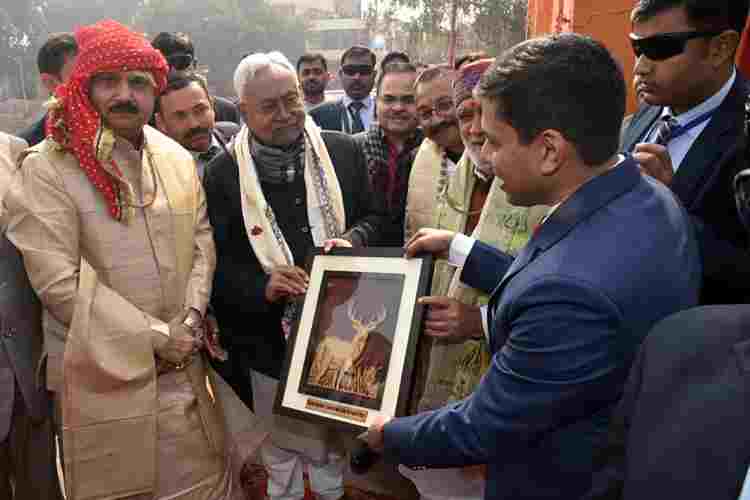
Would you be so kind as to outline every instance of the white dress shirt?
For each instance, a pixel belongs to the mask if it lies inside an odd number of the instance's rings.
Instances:
[[[360,118],[364,127],[364,130],[368,130],[373,119],[375,104],[374,99],[372,95],[368,95],[366,98],[360,101],[358,101],[365,105],[359,111]],[[346,120],[346,124],[342,122],[342,131],[351,130],[351,119],[349,106],[354,100],[347,95],[343,96],[343,104],[347,112],[343,115],[342,120]]]
[[[458,267],[463,267],[477,240],[462,233],[456,233],[450,244],[448,260],[451,265]],[[489,326],[487,320],[487,305],[482,305],[480,309],[483,331],[489,343]],[[550,207],[546,214],[541,220],[539,225],[544,224],[565,200],[563,200]],[[623,155],[618,155],[618,162],[611,168],[616,168],[621,165],[625,158]]]
[[[202,181],[205,173],[205,162],[198,157],[202,154],[202,152],[190,151],[196,163],[197,171],[200,180]],[[218,141],[212,131],[211,136],[211,143],[209,149],[213,147],[222,147]]]
[[[680,126],[684,126],[688,124],[693,120],[719,107],[727,96],[735,82],[737,74],[735,68],[730,78],[718,92],[700,104],[689,110],[679,115],[675,115],[670,107],[664,107],[662,111],[661,117],[669,115],[673,116]],[[713,118],[713,116],[707,120],[697,125],[669,142],[667,147],[672,161],[673,170],[676,172],[693,144]],[[660,120],[657,120],[647,135],[648,140],[644,142],[654,143],[656,138],[656,134]]]

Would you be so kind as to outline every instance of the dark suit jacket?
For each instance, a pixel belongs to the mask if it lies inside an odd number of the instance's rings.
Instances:
[[[33,146],[41,142],[45,139],[45,126],[46,114],[26,129],[17,134],[17,136],[25,140],[29,147]]]
[[[394,420],[385,426],[385,454],[405,464],[450,467],[488,463],[486,499],[579,499],[589,491],[593,469],[593,453],[597,443],[604,440],[611,413],[621,393],[630,364],[642,339],[656,321],[674,312],[696,305],[701,271],[697,246],[685,211],[666,187],[641,175],[635,162],[631,160],[585,184],[551,215],[508,268],[508,258],[490,247],[476,242],[462,273],[462,280],[470,286],[492,292],[489,311],[491,366],[473,394],[463,401],[436,411]]]
[[[217,253],[217,265],[211,302],[221,329],[222,335],[230,349],[242,349],[248,353],[250,367],[267,375],[278,378],[285,352],[285,343],[281,329],[282,304],[271,304],[265,301],[265,290],[269,277],[263,270],[250,245],[242,216],[238,168],[229,154],[223,153],[208,164],[205,182],[209,216],[213,227]],[[378,245],[384,226],[390,220],[373,200],[361,151],[350,137],[341,133],[324,131],[322,135],[336,172],[343,196],[348,229],[365,237],[367,245]],[[308,249],[296,248],[291,234],[286,237],[294,255],[306,255]],[[296,262],[297,266],[304,267],[304,262]]]
[[[214,96],[215,122],[232,122],[240,125],[242,124],[241,115],[238,108],[231,100],[218,96]]]
[[[368,139],[369,130],[352,135],[353,138],[362,149],[368,171],[368,175],[375,196],[378,201],[392,217],[392,222],[388,234],[384,237],[383,246],[402,246],[404,242],[404,233],[405,211],[410,173],[415,157],[424,137],[422,131],[418,129],[414,136],[405,146],[396,160],[396,172],[395,189],[393,199],[389,202],[384,185],[387,181],[387,165],[380,164],[376,159],[368,157],[365,143]]]
[[[700,307],[676,314],[657,324],[647,337],[632,369],[624,395],[613,422],[610,446],[601,457],[608,462],[609,492],[596,498],[637,500],[652,498],[737,500],[750,463],[750,318],[750,305]]]
[[[240,130],[240,126],[233,122],[220,122],[216,121],[214,128],[214,134],[217,139],[222,145],[226,146]]]
[[[348,125],[349,121],[345,117],[347,112],[343,103],[343,100],[339,99],[340,100],[323,103],[311,109],[308,113],[318,125],[321,129],[345,132],[350,134],[350,130],[343,129]]]
[[[733,194],[733,178],[742,167],[743,155],[743,134],[744,104],[748,94],[748,83],[738,74],[735,84],[727,97],[700,136],[696,139],[675,175],[670,187],[684,205],[698,227],[698,239],[701,249],[704,274],[704,282],[701,294],[701,303],[750,303],[750,255],[748,251],[748,237],[738,217]],[[641,108],[634,116],[623,136],[623,151],[630,152],[639,143],[661,113],[661,107],[647,105]]]
[[[4,235],[0,235],[0,442],[5,440],[10,427],[14,400],[15,384],[17,384],[28,414],[35,420],[40,421],[46,418],[49,409],[47,395],[42,384],[37,384],[36,370],[42,351],[41,306],[28,280],[20,254]]]

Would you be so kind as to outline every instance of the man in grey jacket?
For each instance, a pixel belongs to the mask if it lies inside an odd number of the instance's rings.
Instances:
[[[37,384],[36,370],[42,351],[41,312],[39,301],[29,284],[20,254],[5,236],[3,222],[0,237],[0,499],[21,499],[62,500],[56,471],[54,439],[50,414],[49,398],[43,384]],[[15,137],[0,133],[0,199],[10,187],[17,156],[27,146],[24,141]]]

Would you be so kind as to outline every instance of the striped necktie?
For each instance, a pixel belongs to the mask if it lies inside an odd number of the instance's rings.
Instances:
[[[364,127],[363,122],[360,115],[360,111],[365,107],[364,103],[358,101],[354,101],[349,104],[348,108],[352,119],[350,134],[358,133],[364,131]]]
[[[655,143],[663,146],[667,146],[673,135],[680,125],[675,118],[670,115],[665,115],[660,118],[654,141]]]

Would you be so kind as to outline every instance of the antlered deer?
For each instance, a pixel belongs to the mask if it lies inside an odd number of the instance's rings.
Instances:
[[[337,337],[329,336],[324,339],[319,346],[310,373],[310,379],[313,383],[339,391],[371,398],[376,398],[386,374],[391,347],[391,343],[381,333],[374,331],[383,324],[387,315],[386,306],[381,306],[376,313],[368,316],[360,314],[356,300],[351,300],[347,307],[347,313],[356,335],[345,349],[344,342]]]

